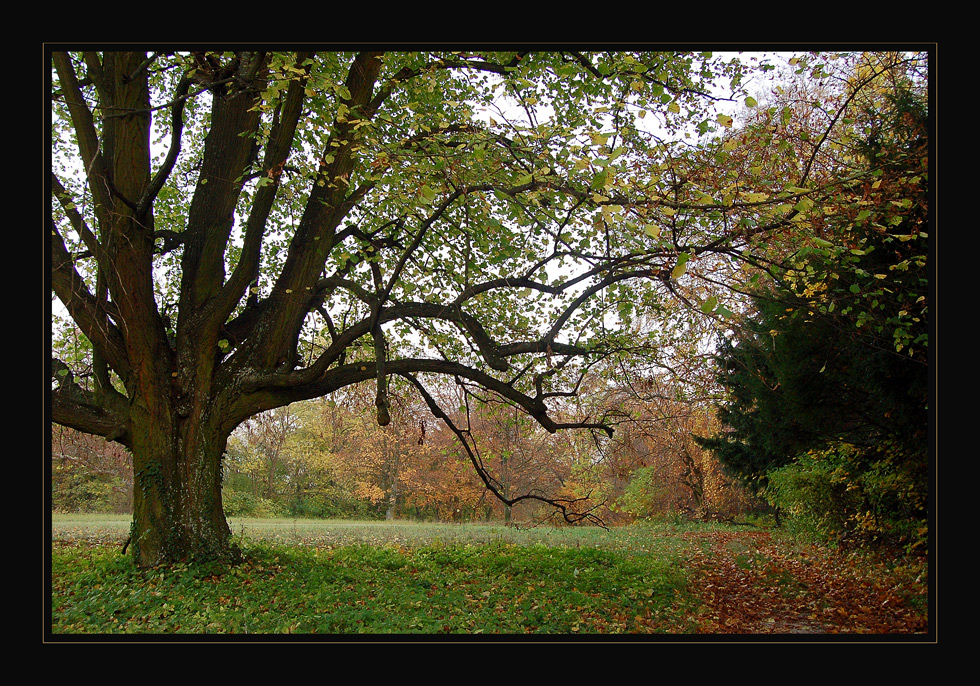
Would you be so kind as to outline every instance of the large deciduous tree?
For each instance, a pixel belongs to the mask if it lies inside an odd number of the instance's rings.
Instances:
[[[653,306],[657,297],[685,297],[685,279],[708,278],[790,228],[799,232],[810,206],[830,192],[819,184],[824,137],[814,136],[808,159],[770,153],[764,162],[780,172],[776,179],[735,153],[738,145],[758,145],[750,135],[735,143],[712,139],[698,156],[676,140],[686,132],[693,140],[733,121],[712,109],[721,100],[740,96],[749,62],[704,53],[244,52],[53,52],[52,56],[51,284],[54,295],[92,347],[83,367],[55,352],[52,363],[52,420],[117,442],[132,450],[135,478],[132,548],[138,565],[152,566],[186,558],[236,559],[221,504],[222,455],[232,429],[255,414],[373,379],[378,423],[389,423],[389,378],[402,375],[440,418],[452,422],[426,385],[438,374],[476,385],[526,412],[550,432],[566,427],[606,429],[599,416],[555,421],[548,404],[575,394],[583,375],[600,357],[627,350],[634,342],[606,334],[640,305]],[[727,312],[714,295],[699,305],[704,312]]]

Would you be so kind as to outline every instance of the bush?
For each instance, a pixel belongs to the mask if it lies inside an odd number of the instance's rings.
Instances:
[[[296,518],[330,519],[334,518],[365,519],[377,518],[377,511],[368,502],[344,495],[336,488],[337,492],[314,493],[292,498],[288,507],[289,515]]]
[[[900,544],[911,550],[924,551],[927,535],[927,484],[921,460],[904,459],[900,451],[890,444],[883,444],[877,448],[860,450],[841,444],[822,451],[811,451],[796,458],[791,464],[769,472],[766,498],[787,516],[787,525],[798,534],[843,545]]]
[[[228,490],[223,493],[223,507],[225,515],[231,517],[279,517],[285,514],[283,507],[271,500],[257,496],[247,492]]]
[[[57,512],[74,513],[125,513],[131,511],[131,503],[126,494],[125,485],[121,478],[111,475],[94,473],[84,467],[78,466],[66,461],[53,463],[51,486],[52,509]]]
[[[658,474],[656,467],[650,466],[640,468],[635,471],[629,484],[621,497],[617,501],[615,509],[636,518],[647,519],[670,514],[672,510],[670,502],[672,493],[668,486]]]

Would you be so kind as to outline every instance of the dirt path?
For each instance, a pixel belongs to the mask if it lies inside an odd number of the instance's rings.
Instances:
[[[699,572],[692,574],[694,591],[704,602],[698,618],[699,633],[722,634],[925,634],[927,630],[927,582],[921,570],[904,569],[890,570],[883,565],[865,561],[860,563],[813,546],[778,545],[768,532],[741,532],[691,533],[688,537],[695,551],[690,562]]]

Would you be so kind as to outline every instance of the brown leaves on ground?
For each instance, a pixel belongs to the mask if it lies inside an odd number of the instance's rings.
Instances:
[[[927,606],[927,582],[924,564],[888,565],[863,557],[849,556],[825,549],[796,543],[780,543],[767,532],[755,531],[689,533],[693,546],[691,590],[703,602],[697,617],[698,634],[925,634],[928,629]]]

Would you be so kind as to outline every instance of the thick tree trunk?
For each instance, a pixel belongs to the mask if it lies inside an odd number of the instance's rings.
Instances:
[[[220,430],[200,420],[168,422],[145,422],[134,417],[133,448],[135,487],[131,546],[135,564],[143,568],[191,560],[236,562],[241,560],[241,552],[231,541],[231,532],[224,515],[221,496],[221,461],[227,437]]]

